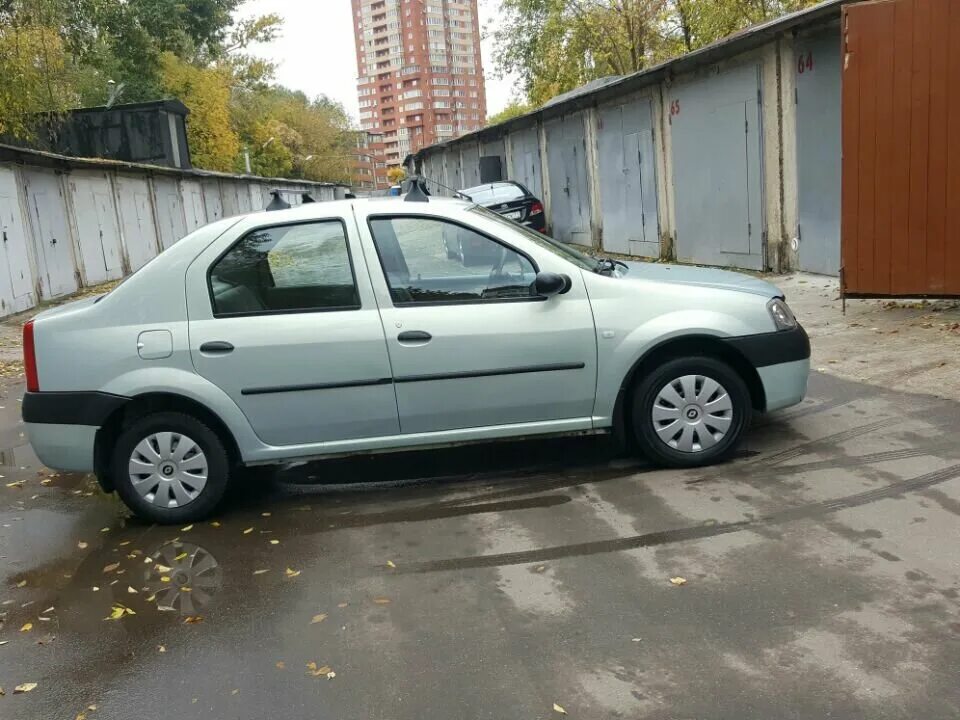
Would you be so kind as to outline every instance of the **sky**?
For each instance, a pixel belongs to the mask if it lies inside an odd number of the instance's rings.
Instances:
[[[323,94],[342,103],[356,123],[358,119],[358,100],[356,92],[356,60],[350,0],[249,0],[240,8],[239,17],[278,13],[284,20],[281,36],[272,42],[252,47],[253,54],[277,63],[276,80],[289,88],[302,91],[311,97]],[[488,112],[493,115],[503,109],[512,99],[514,83],[511,79],[498,79],[494,76],[492,59],[493,41],[487,38],[482,43],[481,51],[486,81]],[[479,0],[481,30],[494,28],[499,8],[499,0]]]

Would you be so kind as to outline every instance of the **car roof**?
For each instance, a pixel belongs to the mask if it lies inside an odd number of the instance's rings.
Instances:
[[[475,203],[461,199],[430,195],[427,202],[406,202],[404,194],[399,196],[382,196],[307,203],[287,209],[266,211],[260,210],[247,214],[245,218],[256,218],[266,224],[280,223],[306,219],[327,217],[332,214],[348,214],[355,208],[359,211],[395,212],[423,212],[427,214],[442,214],[446,211],[472,207]]]

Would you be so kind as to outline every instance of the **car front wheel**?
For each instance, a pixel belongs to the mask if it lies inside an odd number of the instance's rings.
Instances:
[[[165,524],[191,522],[208,516],[222,500],[229,482],[230,465],[224,445],[216,433],[192,416],[175,412],[156,412],[137,419],[120,434],[113,447],[112,468],[118,493],[132,511],[145,520]]]
[[[659,465],[671,467],[693,467],[711,464],[722,460],[733,452],[748,424],[751,408],[749,390],[738,373],[722,361],[706,357],[677,358],[665,363],[642,379],[635,389],[632,418],[635,437],[642,452]]]

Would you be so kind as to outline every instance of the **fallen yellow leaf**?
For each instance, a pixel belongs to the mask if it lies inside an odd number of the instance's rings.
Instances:
[[[283,661],[279,661],[275,663],[275,664],[278,669],[285,669],[285,662]]]
[[[88,711],[92,712],[96,711],[98,706],[96,704],[92,704],[87,707]]]
[[[30,692],[37,687],[37,683],[24,683],[19,685],[14,688],[14,694],[25,693]]]
[[[680,576],[676,577],[670,578],[670,582],[675,586],[679,586],[683,585],[687,583],[686,579]]]
[[[268,542],[272,545],[276,545],[280,544],[280,541],[276,539],[272,539]]]
[[[181,531],[182,532],[187,532],[193,529],[193,525],[191,524],[187,526],[182,528]]]
[[[157,648],[158,652],[161,653],[165,653],[166,651],[166,649],[164,645],[158,645]]]
[[[321,613],[314,616],[313,617],[310,624],[316,624],[324,621],[327,617],[327,613]]]
[[[234,689],[231,691],[231,695],[236,695],[239,693],[239,689]]]
[[[17,588],[22,588],[26,586],[27,585],[27,581],[25,580],[21,580],[23,581],[19,581],[16,585]]]
[[[338,603],[338,605],[337,607],[342,609],[348,607],[349,603],[345,602],[341,602],[343,603]]]
[[[136,613],[131,609],[118,604],[112,607],[111,614],[103,620],[118,620],[127,615],[135,615]]]
[[[131,586],[130,587],[129,585],[127,590],[128,594],[138,594],[138,591]]]
[[[81,712],[76,715],[75,720],[86,720],[87,716],[85,712]]]
[[[41,485],[46,486],[47,486],[52,482],[52,478],[47,477],[42,480],[41,481]]]
[[[391,603],[391,599],[387,598],[384,597],[374,598],[373,602],[376,604],[382,605],[386,605]]]
[[[317,677],[323,677],[321,676],[329,677],[333,675],[332,669],[329,665],[324,665],[319,668],[315,662],[311,662],[307,664],[308,674]]]
[[[165,575],[160,577],[161,582],[166,583],[172,582],[170,576]]]
[[[211,526],[215,528],[219,528],[221,525],[221,523],[217,521],[212,521],[210,524]]]
[[[79,542],[78,543],[78,548],[81,549],[86,549],[88,546],[87,542],[81,541]]]
[[[386,563],[389,568],[396,568],[396,566],[392,560],[388,560],[387,563]]]
[[[164,573],[172,572],[172,568],[161,564],[157,563],[154,568],[156,572]]]
[[[261,569],[253,571],[253,575],[260,575],[269,572],[269,569]]]
[[[243,531],[243,534],[249,534],[253,532],[254,528],[252,527],[248,528]]]
[[[203,616],[187,616],[184,620],[184,624],[195,624],[202,623],[204,620]]]
[[[127,540],[119,543],[118,547],[124,547],[130,544],[130,542],[131,541]]]
[[[269,512],[265,512],[261,514],[261,516],[266,518],[271,517],[271,513]]]
[[[99,531],[103,533],[111,531],[110,530],[110,528],[108,527],[104,527]]]
[[[302,572],[288,567],[285,571],[285,576],[289,578],[293,578],[299,576]]]
[[[120,563],[113,563],[109,564],[102,569],[104,574],[112,572],[116,570],[120,567]]]
[[[5,484],[7,488],[12,488],[19,489],[23,487],[25,481],[22,480],[13,482]]]
[[[27,632],[31,631],[33,627],[33,623],[27,622],[29,623],[26,623],[21,627],[20,632]]]
[[[183,552],[181,553],[175,557],[175,561],[179,561],[184,559],[188,557],[188,553],[187,552]]]
[[[553,710],[558,713],[566,715],[567,711],[560,705],[556,703],[553,703]]]

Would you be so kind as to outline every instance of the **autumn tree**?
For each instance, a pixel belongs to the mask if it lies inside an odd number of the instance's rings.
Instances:
[[[407,171],[402,167],[396,166],[398,167],[390,167],[387,171],[387,177],[391,185],[397,185],[403,182],[407,177]]]
[[[487,121],[487,125],[495,125],[529,113],[535,109],[530,103],[514,100],[498,113],[490,116]]]
[[[634,73],[671,57],[696,49],[751,25],[812,4],[816,0],[502,0],[500,25],[493,34],[497,50],[496,68],[500,74],[515,74],[520,78],[527,101],[536,108],[557,95],[601,77]]]

